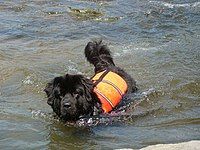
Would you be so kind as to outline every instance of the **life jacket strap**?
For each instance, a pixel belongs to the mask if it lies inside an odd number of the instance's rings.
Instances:
[[[111,69],[106,69],[103,73],[99,78],[98,80],[93,80],[95,81],[94,86],[95,87],[99,84],[110,70]]]

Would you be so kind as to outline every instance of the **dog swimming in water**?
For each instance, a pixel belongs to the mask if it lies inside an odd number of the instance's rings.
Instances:
[[[111,55],[109,48],[100,41],[94,41],[87,44],[85,48],[85,56],[88,62],[94,65],[94,76],[89,79],[79,74],[74,75],[72,74],[67,74],[63,76],[56,77],[50,82],[46,86],[44,90],[46,93],[48,98],[47,103],[51,106],[53,110],[60,119],[65,122],[70,121],[76,121],[80,119],[80,118],[97,115],[105,113],[108,114],[118,108],[123,100],[123,97],[127,94],[137,91],[135,80],[121,68],[116,66]]]

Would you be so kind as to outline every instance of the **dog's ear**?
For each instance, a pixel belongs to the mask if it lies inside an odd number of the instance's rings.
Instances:
[[[53,79],[51,82],[47,83],[46,87],[45,87],[44,91],[46,94],[48,98],[47,101],[47,102],[51,107],[53,104],[53,98],[52,100],[51,95],[53,91]]]
[[[44,92],[47,94],[48,98],[51,93],[53,89],[53,81],[52,81],[48,83],[47,84],[44,90]]]

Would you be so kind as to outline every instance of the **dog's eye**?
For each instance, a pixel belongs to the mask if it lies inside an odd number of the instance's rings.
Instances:
[[[83,96],[84,92],[83,94],[83,89],[79,88],[78,87],[74,93],[73,93],[75,98],[78,99],[81,97],[79,96]]]
[[[83,89],[80,88],[76,89],[77,90],[73,93],[76,94],[77,94],[81,96],[83,95]]]
[[[74,98],[77,99],[81,98],[80,97],[80,95],[78,94],[74,94]]]

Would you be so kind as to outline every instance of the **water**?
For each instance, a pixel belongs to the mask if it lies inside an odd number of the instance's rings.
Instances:
[[[23,1],[0,1],[0,124],[0,149],[95,149],[138,148],[159,143],[173,143],[200,139],[200,44],[200,2],[196,0],[125,0],[104,0],[100,1],[94,0],[67,0],[45,1],[41,0]],[[64,125],[52,117],[51,110],[47,105],[43,89],[48,81],[54,77],[66,73],[81,73],[89,77],[93,74],[93,67],[86,62],[83,53],[84,47],[89,40],[103,38],[110,47],[117,65],[125,69],[137,82],[139,89],[139,96],[131,98],[143,101],[134,108],[132,104],[128,109],[128,116],[116,117],[105,119],[101,125],[86,127]]]

